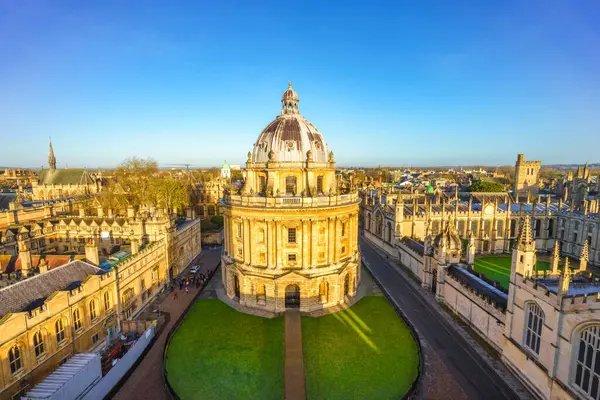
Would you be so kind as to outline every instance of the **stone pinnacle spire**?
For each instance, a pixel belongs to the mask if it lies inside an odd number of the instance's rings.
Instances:
[[[50,139],[49,148],[48,163],[50,171],[51,170],[55,170],[56,168],[56,159],[54,153],[52,143]]]
[[[582,272],[587,270],[587,264],[589,260],[589,246],[587,238],[584,243],[584,245],[581,252],[580,262],[580,266],[579,270]]]
[[[531,222],[529,216],[525,216],[523,219],[523,223],[520,232],[518,242],[518,246],[519,250],[530,251],[535,250],[535,243],[533,239],[531,228]]]
[[[565,264],[560,278],[558,290],[559,298],[562,296],[567,295],[571,278],[570,273],[570,271],[569,260],[567,256],[565,259]]]
[[[558,272],[558,268],[560,257],[560,253],[559,242],[558,239],[555,243],[551,260],[552,272],[550,272],[554,275],[557,275],[559,271]]]

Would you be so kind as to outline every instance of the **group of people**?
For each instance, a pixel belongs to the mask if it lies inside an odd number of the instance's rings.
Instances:
[[[189,293],[189,287],[194,284],[198,288],[206,283],[211,275],[212,271],[202,272],[198,271],[192,276],[186,276],[178,279],[172,286],[172,288],[174,299],[178,299],[178,294],[177,290],[175,286],[178,282],[180,291],[185,291],[186,294]]]

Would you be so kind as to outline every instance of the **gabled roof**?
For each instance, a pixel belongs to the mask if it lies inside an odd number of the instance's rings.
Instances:
[[[90,264],[80,261],[73,261],[73,262],[9,286],[0,290],[0,318],[4,317],[6,314],[20,312],[28,309],[31,304],[41,304],[41,302],[55,292],[63,290],[74,282],[83,281],[87,276],[96,274],[102,270]]]
[[[39,171],[39,183],[49,185],[86,185],[95,183],[94,179],[90,175],[85,169],[57,169],[53,170],[46,169]]]

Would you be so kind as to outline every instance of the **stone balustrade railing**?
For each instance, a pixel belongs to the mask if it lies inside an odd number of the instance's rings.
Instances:
[[[304,208],[321,207],[338,206],[355,203],[359,201],[358,192],[346,194],[329,196],[306,197],[298,196],[290,196],[268,197],[253,195],[229,195],[224,198],[223,202],[228,205],[255,207],[286,208]]]

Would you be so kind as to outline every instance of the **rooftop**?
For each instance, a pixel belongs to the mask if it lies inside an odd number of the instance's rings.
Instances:
[[[586,295],[591,294],[600,293],[600,282],[592,281],[588,279],[582,278],[573,278],[569,285],[569,288],[567,294],[569,296]],[[557,278],[546,278],[542,279],[536,279],[536,281],[539,285],[544,287],[551,292],[556,294],[558,293],[559,279]]]
[[[4,288],[0,290],[0,318],[3,318],[6,314],[26,311],[42,305],[44,300],[50,296],[53,292],[66,290],[77,281],[82,282],[87,276],[98,274],[101,270],[94,266],[85,262],[77,260],[39,275],[24,280]]]

